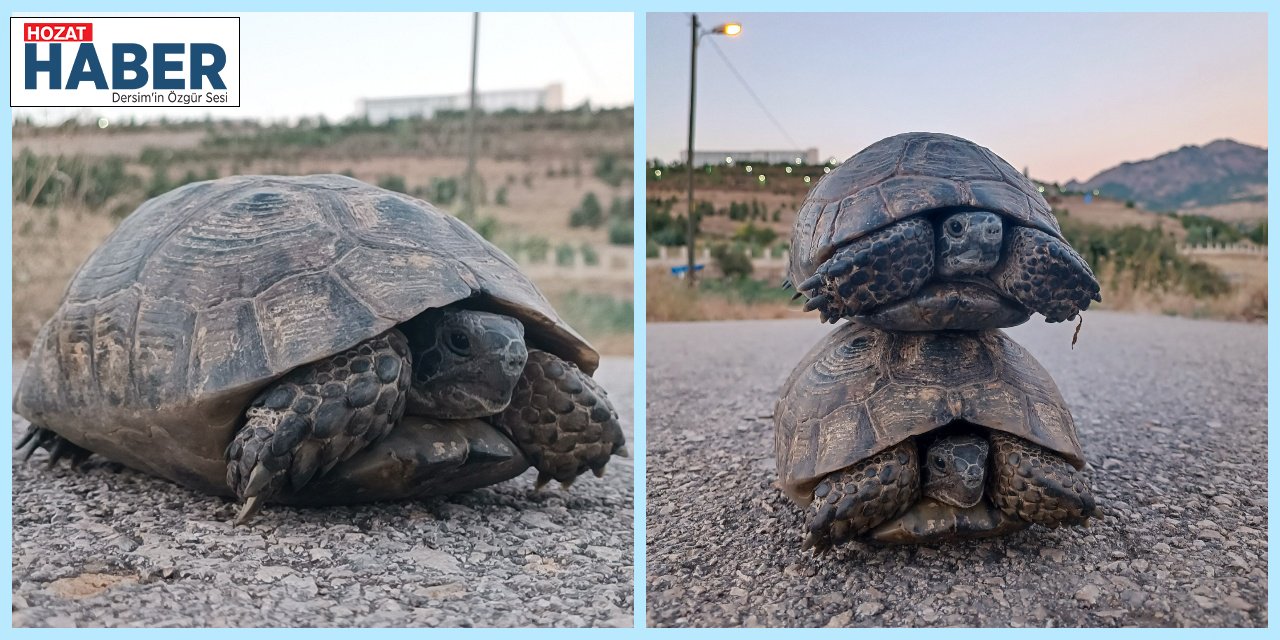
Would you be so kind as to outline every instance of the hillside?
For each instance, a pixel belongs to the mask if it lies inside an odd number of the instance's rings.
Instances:
[[[1099,191],[1102,195],[1122,200],[1132,200],[1146,208],[1157,211],[1182,211],[1194,209],[1208,213],[1225,205],[1262,204],[1264,213],[1267,193],[1267,150],[1223,138],[1203,146],[1189,145],[1151,159],[1125,163],[1102,172],[1084,182],[1071,181],[1065,187],[1071,191]]]

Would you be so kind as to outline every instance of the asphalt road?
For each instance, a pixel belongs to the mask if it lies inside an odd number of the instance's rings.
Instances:
[[[649,325],[648,343],[647,617],[653,626],[1201,626],[1258,627],[1267,625],[1266,326],[1088,311],[1078,346],[1070,348],[1073,326],[1049,325],[1038,319],[1008,332],[1047,366],[1074,413],[1104,520],[1086,529],[1028,529],[1005,538],[922,547],[875,548],[854,543],[818,559],[800,551],[802,512],[775,488],[772,410],[781,384],[800,357],[829,330],[814,319]]]
[[[26,463],[13,461],[13,626],[563,626],[632,626],[633,465],[631,459],[614,459],[604,478],[582,477],[569,492],[549,488],[534,492],[535,471],[494,487],[441,499],[321,509],[271,506],[248,527],[233,528],[234,504],[92,458],[84,472],[46,468],[42,451]],[[632,359],[606,357],[597,376],[614,401],[630,443],[632,432]],[[15,435],[26,431],[25,421],[15,420]]]

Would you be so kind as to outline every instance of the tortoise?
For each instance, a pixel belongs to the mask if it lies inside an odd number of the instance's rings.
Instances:
[[[85,261],[69,284],[60,308],[39,332],[15,398],[15,410],[32,423],[18,447],[47,448],[52,464],[69,455],[75,467],[92,453],[206,493],[237,497],[243,504],[236,521],[243,522],[264,503],[339,504],[428,496],[492,485],[537,467],[539,487],[554,478],[567,486],[588,469],[600,476],[612,455],[626,455],[621,427],[606,393],[591,377],[600,362],[597,352],[564,321],[509,257],[460,221],[425,202],[339,175],[239,176],[190,184],[145,202]]]
[[[1072,417],[1051,377],[1030,354],[1001,331],[891,332],[849,321],[812,348],[785,382],[775,410],[775,453],[780,489],[804,508],[807,536],[802,546],[820,552],[851,539],[884,544],[933,542],[950,539],[999,535],[1037,524],[1051,527],[1085,524],[1099,513],[1083,470],[1084,460]]]
[[[797,283],[797,297],[806,295],[805,311],[818,310],[824,323],[852,316],[880,328],[909,331],[989,329],[1019,325],[1037,311],[1049,322],[1068,321],[1101,297],[1098,282],[1086,262],[1065,240],[1047,202],[1031,182],[994,153],[967,140],[946,134],[916,132],[892,136],[870,145],[825,175],[810,191],[800,209],[793,229],[787,286]]]

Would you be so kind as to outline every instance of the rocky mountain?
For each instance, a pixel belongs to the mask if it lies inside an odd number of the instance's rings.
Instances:
[[[1102,195],[1124,200],[1132,200],[1150,210],[1169,211],[1197,207],[1207,207],[1237,202],[1265,202],[1267,195],[1267,150],[1222,138],[1203,146],[1189,145],[1151,159],[1124,163],[1102,172],[1085,182],[1070,181],[1065,188],[1076,191],[1099,190]]]

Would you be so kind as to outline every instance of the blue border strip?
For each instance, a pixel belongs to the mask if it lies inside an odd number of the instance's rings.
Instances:
[[[634,18],[634,37],[637,53],[634,57],[634,94],[633,191],[634,195],[633,310],[634,414],[633,444],[634,468],[633,577],[634,627],[639,628],[646,627],[647,597],[647,555],[646,551],[647,463],[647,377],[646,321],[647,315],[646,278],[646,252],[647,244],[645,218],[646,209],[645,180],[647,103],[639,97],[646,95],[647,77],[647,58],[639,53],[647,37],[647,23],[642,13]]]
[[[857,11],[1051,12],[1073,10],[1116,11],[1247,11],[1268,13],[1268,27],[1274,26],[1274,4],[1256,1],[1207,2],[1182,0],[1160,3],[1126,0],[1106,3],[1096,0],[1073,3],[1041,3],[1032,7],[1024,0],[986,0],[957,6],[938,0],[830,3],[796,6],[762,0],[715,1],[711,0],[545,0],[534,6],[515,0],[476,0],[431,3],[366,0],[358,4],[348,0],[314,0],[304,3],[284,0],[215,2],[206,0],[182,5],[183,12],[247,13],[265,11],[306,12],[476,11],[608,11],[635,12],[635,141],[634,298],[635,371],[634,436],[631,448],[635,463],[634,495],[635,621],[639,628],[646,623],[645,564],[646,377],[644,192],[646,63],[646,12],[730,11],[763,12],[782,9],[790,12]],[[508,637],[517,634],[550,638],[601,637],[710,637],[716,633],[703,630],[439,630],[249,630],[234,633],[262,637],[314,636],[335,637],[342,634],[417,637],[424,633],[478,637]],[[732,632],[739,637],[799,637],[810,634],[873,637],[965,637],[980,638],[1024,636],[1024,630],[745,630]],[[174,13],[173,1],[137,0],[112,4],[80,1],[29,3],[29,11],[11,7],[10,15],[58,12],[87,14],[105,11]],[[12,318],[12,163],[2,188],[7,217],[4,232],[10,239],[2,247],[0,306]],[[5,471],[0,483],[6,494],[0,543],[10,557],[0,568],[4,580],[12,584],[12,456],[3,456]],[[1040,637],[1068,637],[1080,634],[1203,637],[1204,630],[1087,630],[1054,629],[1032,631]],[[221,637],[225,630],[168,631],[102,630],[88,633],[104,636],[171,635]],[[13,637],[72,637],[74,630],[14,630]],[[3,627],[12,627],[12,590],[4,590],[0,600]],[[12,392],[12,359],[0,361],[0,381]],[[1277,485],[1274,474],[1268,477],[1268,529],[1275,504]],[[1274,83],[1268,83],[1270,114],[1275,112],[1278,97]],[[1269,70],[1279,69],[1275,46],[1268,41]],[[1231,630],[1242,636],[1268,637],[1267,630]],[[12,344],[12,322],[0,329],[0,339]],[[3,151],[12,157],[12,128],[3,140]],[[1270,161],[1278,136],[1271,125],[1268,144]],[[1269,425],[1280,413],[1272,402],[1268,408]],[[1276,439],[1269,438],[1269,462],[1275,459]],[[1275,368],[1268,345],[1268,377],[1274,377]],[[1280,183],[1273,173],[1269,176],[1269,190],[1276,191]],[[1269,586],[1268,610],[1274,610],[1275,590]],[[1268,278],[1275,283],[1279,268],[1268,266]],[[12,108],[1,104],[7,121],[12,122]],[[1275,301],[1268,301],[1268,314],[1275,314]],[[1274,244],[1280,237],[1272,230],[1268,242]],[[2,54],[8,69],[9,49]],[[1269,340],[1277,336],[1269,325]]]

